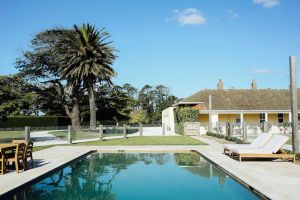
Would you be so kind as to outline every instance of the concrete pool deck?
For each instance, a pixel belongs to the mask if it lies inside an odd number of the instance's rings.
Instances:
[[[300,165],[295,164],[291,162],[281,161],[247,161],[239,162],[223,154],[223,150],[222,145],[218,143],[202,137],[194,137],[204,142],[208,143],[207,147],[199,147],[200,153],[211,161],[216,164],[254,189],[271,199],[281,200],[286,199],[300,199]]]
[[[33,154],[36,166],[35,168],[17,174],[14,172],[8,173],[3,176],[0,176],[0,195],[4,194],[11,190],[37,178],[59,167],[59,166],[67,164],[80,156],[83,156],[94,150],[97,150],[107,152],[119,152],[123,150],[133,152],[150,152],[152,151],[161,152],[184,151],[195,150],[229,173],[259,192],[271,199],[300,199],[300,172],[300,166],[290,162],[262,161],[247,161],[239,163],[239,162],[230,158],[221,153],[223,152],[222,145],[209,139],[200,136],[195,138],[200,140],[209,144],[210,145],[184,146],[58,146],[39,151]]]

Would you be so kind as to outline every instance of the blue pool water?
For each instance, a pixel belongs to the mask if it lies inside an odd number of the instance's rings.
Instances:
[[[17,199],[26,199],[35,200],[39,199],[48,200],[61,200],[59,199],[76,200],[95,199],[112,200],[116,199],[121,200],[189,200],[210,199],[214,200],[221,199],[239,200],[246,199],[259,199],[257,196],[221,171],[204,158],[195,153],[120,153],[116,154],[104,153],[94,153],[68,166],[45,179],[16,193],[13,197]]]

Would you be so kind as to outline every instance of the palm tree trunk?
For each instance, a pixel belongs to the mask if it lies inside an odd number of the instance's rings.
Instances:
[[[92,130],[96,130],[96,113],[95,96],[94,91],[93,84],[89,84],[88,92],[89,94],[89,98],[90,114],[90,129]]]
[[[73,106],[71,114],[71,119],[72,127],[76,132],[80,132],[81,131],[80,120],[80,114],[79,107],[78,103],[75,103]]]

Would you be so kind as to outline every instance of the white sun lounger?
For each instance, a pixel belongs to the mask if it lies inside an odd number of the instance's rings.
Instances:
[[[240,148],[259,147],[263,147],[266,143],[267,141],[271,139],[272,135],[269,133],[262,133],[256,137],[257,138],[253,140],[251,144],[224,144],[223,146],[224,150],[224,154],[228,153],[230,156],[232,148]]]
[[[293,154],[288,154],[282,149],[283,145],[290,139],[286,136],[278,135],[274,135],[263,147],[256,147],[258,148],[253,147],[243,148],[235,148],[231,149],[232,155],[233,157],[236,156],[238,157],[240,162],[242,161],[242,158],[279,158],[284,159],[291,160],[295,163],[295,155]]]

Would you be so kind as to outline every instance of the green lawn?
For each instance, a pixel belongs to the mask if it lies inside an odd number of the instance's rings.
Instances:
[[[14,139],[24,139],[24,137],[25,135],[23,130],[19,131],[0,131],[0,144],[2,141],[2,143],[6,142],[10,142]]]
[[[289,139],[287,143],[288,144],[292,145],[292,134],[290,134],[288,135]]]
[[[205,143],[187,136],[138,136],[136,137],[125,138],[106,140],[108,141],[99,141],[80,143],[75,144],[78,145],[95,145],[106,146],[110,145],[117,146],[122,146],[143,145],[204,145]]]
[[[124,146],[145,145],[205,145],[207,144],[203,142],[192,138],[187,136],[150,136],[148,137],[144,136],[140,136],[136,137],[124,138],[117,139],[113,139],[105,141],[84,142],[82,143],[73,144],[71,145],[82,146]],[[34,151],[36,151],[48,148],[53,146],[54,145],[50,145],[48,146],[38,147],[34,147]],[[61,145],[64,146],[71,146],[69,145]]]
[[[48,146],[43,146],[33,147],[33,151],[35,152],[38,151],[49,148],[54,146],[56,145],[46,145]]]
[[[288,144],[292,145],[292,135],[288,135],[289,139],[287,143]]]
[[[72,133],[72,138],[73,140],[84,139],[98,138],[99,136],[99,134],[91,132],[85,131],[84,132],[78,133]],[[49,132],[49,133],[64,140],[67,140],[67,136],[68,132],[66,131],[53,131]]]

